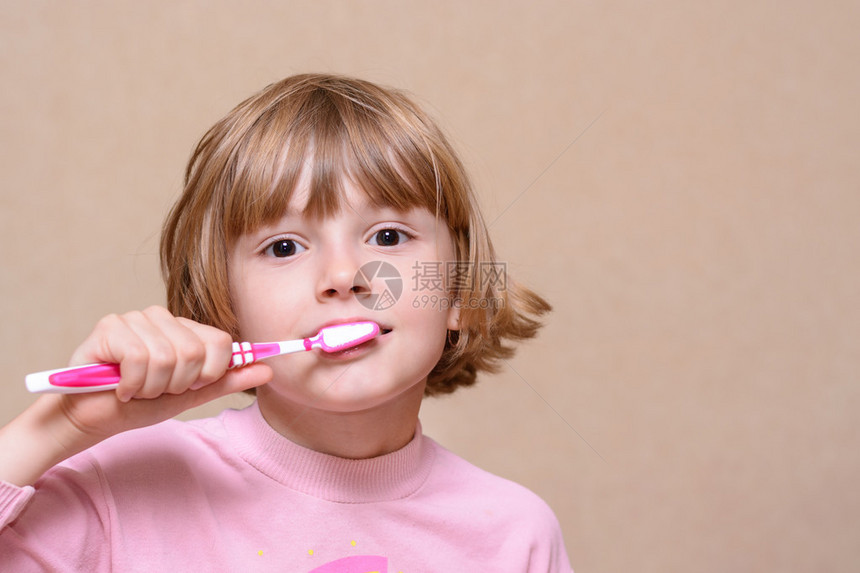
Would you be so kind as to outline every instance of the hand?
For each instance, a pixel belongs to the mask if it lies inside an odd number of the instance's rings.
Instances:
[[[71,365],[99,362],[111,362],[120,364],[121,380],[115,391],[60,396],[60,406],[71,424],[81,433],[95,437],[106,437],[129,429],[153,424],[170,418],[186,410],[219,397],[269,382],[272,370],[264,364],[228,371],[232,349],[232,338],[221,330],[172,315],[162,307],[151,307],[146,310],[108,316],[102,319],[72,356]]]
[[[215,328],[172,316],[165,308],[153,307],[143,311],[104,317],[72,356],[71,365],[99,362],[119,363],[122,378],[116,390],[82,394],[46,394],[0,431],[0,480],[21,485],[32,484],[50,467],[114,434],[164,421],[184,411],[225,395],[267,383],[272,377],[272,370],[264,363],[227,371],[233,343],[227,334]]]

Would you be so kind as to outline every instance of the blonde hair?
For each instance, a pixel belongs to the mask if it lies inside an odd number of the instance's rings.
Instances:
[[[232,309],[227,267],[229,248],[240,236],[280,219],[304,168],[310,172],[309,200],[305,210],[308,216],[324,217],[340,209],[344,177],[363,190],[373,203],[401,210],[424,207],[447,224],[455,245],[457,260],[473,273],[482,268],[506,269],[498,262],[463,164],[437,125],[406,94],[362,80],[333,75],[302,74],[274,83],[237,106],[206,133],[193,152],[186,170],[184,191],[166,219],[161,240],[161,265],[167,289],[168,307],[173,313],[238,334],[237,320]],[[540,327],[539,316],[551,309],[545,300],[503,275],[492,281],[476,280],[475,275],[451,297],[460,304],[459,330],[450,332],[442,356],[427,380],[426,395],[446,393],[475,382],[477,371],[497,371],[501,360],[514,354],[511,342],[533,337]]]

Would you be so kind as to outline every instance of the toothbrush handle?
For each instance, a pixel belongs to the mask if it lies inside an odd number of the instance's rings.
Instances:
[[[29,374],[25,379],[27,389],[32,393],[61,393],[65,394],[95,392],[115,389],[119,384],[121,377],[119,364],[111,363],[92,364],[51,370]],[[229,368],[245,365],[244,361],[237,363],[237,353],[234,349],[232,362]],[[241,343],[234,343],[235,348]]]
[[[27,389],[34,393],[77,393],[94,392],[115,389],[120,381],[120,369],[118,364],[89,364],[91,365],[78,366],[40,372],[27,375],[25,379]]]
[[[26,376],[25,381],[28,390],[33,393],[61,393],[65,394],[95,392],[115,389],[118,385],[121,377],[119,364],[102,363],[71,367],[34,373]],[[231,361],[229,369],[237,368],[248,365],[258,360],[276,355],[309,350],[311,346],[304,339],[279,343],[262,343],[234,342]]]

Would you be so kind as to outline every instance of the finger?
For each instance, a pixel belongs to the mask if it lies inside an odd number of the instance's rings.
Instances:
[[[262,363],[256,363],[242,368],[230,370],[218,380],[200,389],[193,392],[193,407],[201,405],[226,395],[247,390],[268,383],[273,378],[273,372],[270,366]]]
[[[202,341],[205,350],[203,362],[196,379],[190,388],[195,390],[218,380],[227,372],[232,358],[232,337],[227,333],[217,328],[199,323],[180,317],[178,321],[191,331]]]
[[[174,361],[170,377],[164,390],[165,393],[179,394],[185,391],[199,379],[207,359],[207,344],[201,336],[200,325],[191,321],[175,317],[168,311],[161,307],[151,307],[143,312],[150,321],[162,334],[172,346]]]
[[[116,363],[121,365],[121,381],[116,394],[122,401],[127,401],[145,382],[149,358],[149,352],[145,343],[120,315],[112,314],[104,317],[98,322],[91,333],[77,349],[70,360],[72,366],[97,362]]]
[[[134,391],[133,397],[150,399],[159,396],[164,393],[173,375],[177,361],[176,351],[173,343],[166,333],[153,321],[151,310],[145,311],[133,311],[125,314],[120,317],[128,326],[145,344],[148,354],[148,360],[143,384]],[[119,395],[123,396],[127,395],[129,388],[128,385]],[[119,366],[122,372],[123,363]],[[124,386],[121,380],[120,387]]]

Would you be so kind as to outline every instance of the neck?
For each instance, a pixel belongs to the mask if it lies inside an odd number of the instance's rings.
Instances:
[[[298,404],[285,399],[265,385],[257,388],[257,398],[260,410],[265,420],[274,430],[299,445],[323,453],[343,458],[362,459],[380,456],[401,449],[414,437],[425,384],[414,385],[392,400],[365,410],[346,412],[337,412],[317,409],[310,405]]]

